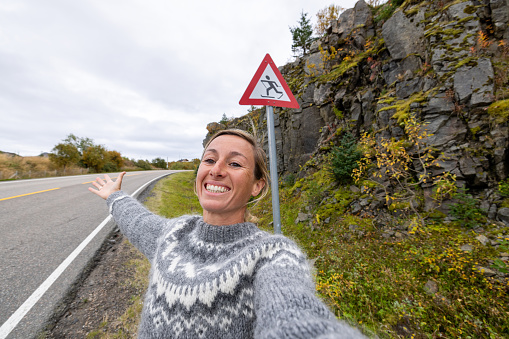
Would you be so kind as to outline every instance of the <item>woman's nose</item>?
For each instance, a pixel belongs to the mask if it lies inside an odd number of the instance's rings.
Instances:
[[[225,174],[225,167],[223,162],[221,161],[217,161],[211,169],[210,171],[210,175],[218,177],[223,177]]]

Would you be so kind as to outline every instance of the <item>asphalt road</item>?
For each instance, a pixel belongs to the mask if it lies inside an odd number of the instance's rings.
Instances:
[[[100,230],[41,296],[34,296],[34,291],[41,291],[41,286],[48,286],[48,277],[54,276],[57,269],[75,251],[83,242],[109,215],[105,201],[87,190],[98,174],[79,176],[0,182],[0,338],[34,338],[51,316],[55,308],[100,247],[106,237],[115,226],[112,221],[106,222]],[[122,188],[127,194],[132,194],[139,188],[153,179],[168,175],[177,171],[145,171],[126,173]],[[23,316],[20,310],[29,308],[28,312]],[[30,307],[30,300],[36,300]],[[117,173],[109,175],[116,178]]]

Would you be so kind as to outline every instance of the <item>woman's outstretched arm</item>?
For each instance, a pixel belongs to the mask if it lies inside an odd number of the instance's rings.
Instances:
[[[359,339],[366,338],[359,330],[343,322],[337,320],[335,316],[315,294],[315,287],[303,254],[298,249],[280,250],[277,254],[276,254],[257,271],[254,284],[254,298],[256,317],[255,338],[263,339],[290,338],[295,339],[318,338],[325,339],[340,338]]]
[[[90,191],[95,194],[106,200],[111,213],[114,219],[121,231],[135,247],[139,249],[148,259],[152,259],[156,251],[157,241],[163,227],[167,224],[168,220],[150,212],[141,204],[135,199],[121,191],[121,185],[125,172],[121,172],[116,181],[113,181],[106,173],[103,179],[98,177],[92,184],[95,188],[89,187]]]

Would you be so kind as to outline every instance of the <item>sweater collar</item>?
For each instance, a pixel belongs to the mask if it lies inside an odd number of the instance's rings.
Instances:
[[[197,222],[198,235],[200,239],[207,242],[218,243],[227,243],[236,241],[249,236],[259,231],[258,227],[254,224],[249,222],[240,223],[231,225],[219,226],[212,225],[204,222],[201,217]]]

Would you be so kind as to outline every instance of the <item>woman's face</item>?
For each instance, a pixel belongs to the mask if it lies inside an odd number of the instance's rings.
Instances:
[[[240,137],[231,135],[222,135],[213,140],[208,146],[204,153],[197,175],[196,184],[196,191],[203,210],[204,222],[215,225],[226,225],[243,222],[246,205],[251,196],[257,196],[265,184],[262,180],[255,180],[254,175],[255,165],[253,147],[249,142]]]

